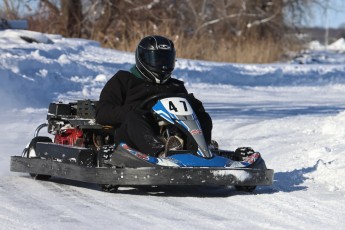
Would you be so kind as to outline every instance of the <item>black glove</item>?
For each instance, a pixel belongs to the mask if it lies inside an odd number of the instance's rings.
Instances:
[[[235,152],[234,156],[236,159],[234,160],[241,161],[245,160],[248,156],[250,156],[256,152],[250,147],[240,147],[235,150]]]

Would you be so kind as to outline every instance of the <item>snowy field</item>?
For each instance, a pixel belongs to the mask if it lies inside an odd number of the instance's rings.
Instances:
[[[53,101],[69,102],[78,99],[97,99],[104,84],[118,69],[129,69],[134,63],[133,54],[101,48],[97,42],[78,39],[67,39],[60,36],[26,32],[0,31],[0,125],[2,132],[0,140],[0,229],[293,229],[344,229],[345,224],[345,42],[342,38],[327,49],[314,42],[312,48],[290,62],[261,65],[249,65],[178,59],[174,76],[185,81],[187,89],[203,102],[214,121],[213,138],[218,141],[222,149],[234,149],[240,146],[250,146],[262,153],[268,167],[275,170],[275,180],[273,186],[257,188],[253,194],[238,192],[233,188],[187,187],[172,188],[168,187],[125,187],[113,194],[101,192],[96,185],[53,178],[49,181],[35,181],[25,174],[9,172],[10,156],[20,155],[25,145],[30,141],[37,126],[45,121],[48,104]],[[33,38],[41,43],[28,43],[20,39],[24,36]]]

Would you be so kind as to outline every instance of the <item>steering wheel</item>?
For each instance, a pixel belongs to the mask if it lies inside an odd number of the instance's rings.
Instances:
[[[138,107],[140,109],[151,109],[147,107],[149,106],[147,105],[154,105],[149,102],[155,102],[160,99],[164,98],[173,97],[182,97],[186,98],[187,96],[187,94],[183,93],[174,93],[176,94],[168,93],[161,93],[159,94],[153,95],[147,98],[140,103]]]

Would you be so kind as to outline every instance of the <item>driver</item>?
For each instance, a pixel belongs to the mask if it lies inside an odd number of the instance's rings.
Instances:
[[[211,140],[212,121],[210,117],[206,112],[201,102],[194,97],[193,94],[188,94],[183,82],[170,77],[175,66],[175,49],[172,41],[162,36],[149,36],[142,39],[139,43],[135,53],[136,64],[128,71],[120,70],[106,83],[100,95],[100,98],[96,108],[96,120],[99,124],[106,125],[112,125],[115,129],[115,143],[125,142],[129,146],[138,150],[150,156],[162,156],[169,150],[178,150],[182,149],[182,141],[176,136],[170,136],[166,141],[159,137],[159,128],[149,110],[139,106],[144,100],[154,95],[161,94],[182,94],[186,96],[200,122],[207,144],[210,144]]]

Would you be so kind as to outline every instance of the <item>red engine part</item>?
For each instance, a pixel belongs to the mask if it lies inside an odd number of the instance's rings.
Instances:
[[[82,130],[74,128],[68,128],[70,129],[65,129],[60,133],[55,135],[54,142],[54,143],[66,145],[80,146],[80,147],[84,146],[84,143],[83,134]]]

